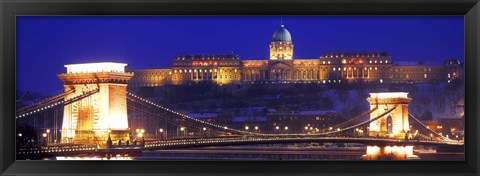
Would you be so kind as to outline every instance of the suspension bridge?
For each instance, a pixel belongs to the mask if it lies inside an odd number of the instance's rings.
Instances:
[[[453,148],[463,147],[463,141],[454,140],[436,133],[408,112],[408,104],[411,99],[403,92],[371,93],[367,99],[371,109],[348,120],[324,129],[319,129],[311,133],[292,132],[283,134],[279,133],[236,129],[228,126],[198,119],[127,91],[128,80],[132,77],[133,73],[124,72],[126,64],[110,63],[95,63],[91,64],[82,64],[66,65],[67,73],[57,75],[64,83],[65,90],[61,93],[26,107],[18,108],[16,114],[17,126],[28,126],[37,137],[28,139],[20,130],[17,139],[17,156],[42,155],[69,155],[95,153],[133,153],[145,150],[157,150],[191,147],[291,143],[318,142],[345,143],[359,143],[371,146],[416,146],[420,145]],[[132,124],[137,123],[140,118],[144,128],[139,129],[131,128]],[[35,144],[24,142],[29,141],[37,141]]]

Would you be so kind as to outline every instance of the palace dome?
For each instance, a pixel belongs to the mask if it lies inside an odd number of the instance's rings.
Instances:
[[[272,42],[292,42],[291,35],[287,29],[285,29],[283,24],[273,33]]]

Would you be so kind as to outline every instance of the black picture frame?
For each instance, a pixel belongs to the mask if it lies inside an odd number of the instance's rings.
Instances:
[[[479,108],[478,103],[480,98],[478,92],[479,76],[480,40],[480,5],[479,0],[300,0],[229,0],[205,0],[201,1],[187,0],[161,0],[157,1],[147,0],[105,0],[101,1],[83,0],[0,0],[1,22],[0,65],[1,71],[0,86],[0,175],[247,175],[370,175],[479,175],[480,142],[479,127]],[[335,161],[228,161],[46,161],[15,161],[15,35],[15,19],[16,15],[465,15],[465,125],[465,161]]]

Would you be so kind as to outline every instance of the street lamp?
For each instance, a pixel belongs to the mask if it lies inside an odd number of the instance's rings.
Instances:
[[[50,134],[50,129],[48,129],[46,130],[47,136],[46,135],[47,141],[47,145],[50,141],[50,137],[49,132]]]
[[[184,138],[186,135],[186,127],[181,127],[180,130],[184,132]]]
[[[247,126],[245,126],[245,130],[249,130],[249,127]]]
[[[205,136],[207,136],[206,132],[207,128],[205,127],[202,128],[203,132],[203,136],[207,137]]]
[[[47,137],[47,133],[43,133],[42,136],[45,138]],[[44,138],[45,142],[46,142],[46,138],[45,140]],[[48,144],[48,143],[47,142],[47,144]]]
[[[258,130],[260,128],[257,126],[255,126],[255,130]]]
[[[161,137],[162,141],[164,137],[163,132],[164,131],[163,128],[160,128],[159,130]]]

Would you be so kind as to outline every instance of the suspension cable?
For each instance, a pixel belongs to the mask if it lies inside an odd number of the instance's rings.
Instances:
[[[441,137],[441,138],[445,140],[445,139],[449,139],[441,135],[429,128],[419,120],[413,116],[413,115],[409,113],[408,115],[414,120],[421,125],[426,129],[436,135]]]

